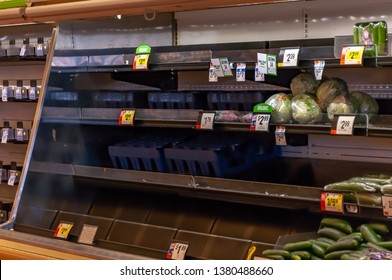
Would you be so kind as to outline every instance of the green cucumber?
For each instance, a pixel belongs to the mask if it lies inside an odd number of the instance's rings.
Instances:
[[[359,229],[362,234],[365,241],[370,242],[377,244],[378,242],[382,241],[375,231],[369,226],[366,224],[362,224]]]
[[[311,248],[312,244],[310,241],[300,241],[298,242],[286,243],[283,247],[284,250],[289,251],[296,251],[307,250]]]
[[[352,239],[346,239],[339,241],[336,242],[330,245],[325,251],[327,254],[334,251],[349,250],[355,250],[359,247],[359,243],[356,239],[350,238]]]
[[[330,218],[326,217],[321,220],[321,226],[333,228],[337,229],[347,234],[349,234],[353,232],[353,229],[351,225],[348,221],[342,219],[336,218]]]
[[[342,237],[337,240],[337,242],[347,239],[354,239],[358,241],[359,243],[363,242],[363,238],[362,233],[358,232],[354,232],[350,234]]]
[[[344,254],[342,255],[341,255],[340,259],[343,260],[359,260],[359,258],[355,256],[352,255],[354,254]]]
[[[274,260],[285,260],[285,258],[283,256],[279,255],[268,255],[264,257]]]
[[[341,250],[339,251],[334,251],[327,254],[324,257],[325,260],[337,260],[341,259],[341,256],[347,254],[349,254],[354,252],[356,251],[350,250]]]
[[[343,181],[335,183],[332,183],[324,186],[324,190],[328,191],[349,192],[376,192],[377,190],[375,187],[367,185],[366,183],[360,182],[354,182],[350,181],[346,180],[348,181]]]
[[[392,241],[380,241],[382,242],[378,242],[377,245],[388,250],[392,250]]]
[[[310,261],[311,260],[323,260],[323,258],[320,258],[314,255],[311,255]]]
[[[328,243],[323,241],[317,240],[315,240],[311,241],[324,249],[324,250],[332,244],[330,243]]]
[[[328,227],[324,227],[322,228],[321,228],[317,231],[318,235],[325,237],[327,237],[336,241],[337,240],[342,237],[346,235],[345,233],[337,229]]]
[[[291,257],[291,253],[289,251],[280,249],[267,249],[262,252],[262,255],[268,257],[272,255],[273,256],[279,255],[283,257],[285,259],[290,259]]]
[[[378,25],[378,43],[377,41],[378,47],[378,54],[381,55],[386,55],[386,50],[387,36],[387,32],[386,23],[384,22],[379,22]]]
[[[382,178],[364,177],[353,177],[348,180],[348,181],[355,182],[371,183],[375,183],[381,185],[387,184],[390,183],[390,179]]]
[[[315,240],[317,241],[321,241],[326,243],[331,244],[335,242],[336,241],[332,239],[327,237],[322,236],[320,237],[319,237]]]
[[[325,249],[318,245],[319,244],[313,243],[311,248],[310,250],[312,254],[313,255],[314,255],[320,258],[323,258],[325,254]]]
[[[303,250],[299,250],[301,251],[294,251],[290,253],[294,256],[298,256],[301,258],[299,259],[308,260],[311,258],[311,253],[307,251]]]
[[[386,194],[392,194],[392,185],[391,183],[389,184],[383,185],[381,188],[381,193]]]
[[[381,234],[385,234],[389,233],[389,229],[387,225],[383,223],[380,223],[374,222],[372,223],[367,223],[367,225],[371,228],[377,233],[383,235]]]
[[[365,243],[362,243],[361,245],[362,247],[374,249],[378,251],[387,251],[389,250],[385,248],[377,244],[380,244],[378,243],[369,242]]]

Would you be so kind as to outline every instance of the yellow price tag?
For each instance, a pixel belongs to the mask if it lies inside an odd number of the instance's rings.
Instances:
[[[361,65],[363,64],[363,60],[364,46],[345,46],[347,47],[343,47],[340,60],[340,64],[343,65]]]
[[[73,226],[73,224],[72,223],[68,223],[60,222],[54,234],[55,237],[60,238],[67,239],[68,236]]]
[[[151,54],[137,54],[136,56],[135,54],[133,65],[133,70],[148,70],[148,63],[150,55]]]
[[[125,110],[121,110],[119,118],[119,124],[122,125],[129,125],[133,126],[134,122],[135,114],[136,114],[136,110],[132,109],[129,109]]]
[[[321,209],[322,211],[331,212],[343,213],[344,212],[343,201],[344,195],[341,193],[334,193],[322,192],[321,195],[320,203]]]

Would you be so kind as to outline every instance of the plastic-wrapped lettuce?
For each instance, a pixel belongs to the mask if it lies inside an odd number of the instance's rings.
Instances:
[[[310,123],[314,123],[322,120],[322,111],[318,104],[312,96],[305,94],[301,94],[293,97],[291,106],[292,114],[293,119],[299,123],[303,124]]]
[[[332,120],[335,114],[352,114],[356,113],[353,104],[346,95],[340,95],[336,97],[335,97],[329,105],[328,104],[327,111],[328,117],[331,121]]]
[[[288,95],[284,93],[276,93],[266,100],[265,103],[270,105],[272,107],[271,120],[272,122],[277,124],[288,123],[291,119],[291,101]]]
[[[318,85],[318,81],[315,79],[314,75],[308,72],[303,72],[294,77],[291,81],[290,85],[291,91],[294,96],[301,94],[307,94],[316,95],[316,90]]]
[[[348,88],[347,84],[344,80],[334,77],[336,78],[330,78],[323,81],[319,86],[316,93],[319,106],[325,113],[327,110],[327,106],[331,103],[333,99],[339,95],[347,95],[348,93]]]
[[[357,91],[349,93],[349,98],[351,102],[352,102],[358,113],[367,114],[377,114],[379,111],[379,106],[377,102],[373,97],[366,93],[358,91]]]

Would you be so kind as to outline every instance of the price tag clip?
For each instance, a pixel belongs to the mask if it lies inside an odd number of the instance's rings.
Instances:
[[[343,65],[355,65],[362,66],[363,64],[363,56],[365,48],[365,46],[363,45],[350,45],[346,46],[343,46],[340,59],[340,64]]]
[[[343,193],[342,193],[321,192],[320,201],[320,207],[321,211],[328,212],[340,213],[344,213],[344,205],[343,200],[344,202],[344,197]]]
[[[279,54],[279,60],[278,67],[297,67],[298,65],[299,57],[300,47],[289,47],[287,48],[281,48]]]
[[[269,131],[271,116],[272,108],[269,104],[261,103],[260,103],[255,105],[253,109],[253,113],[250,126],[250,130],[253,131],[260,131],[267,132]]]
[[[137,47],[133,62],[133,70],[148,70],[148,65],[151,52],[151,47],[146,45],[142,45],[142,46]]]
[[[55,237],[65,239],[67,239],[70,232],[73,227],[73,223],[67,222],[60,222],[58,226],[55,231],[54,236]]]
[[[331,135],[353,135],[354,124],[356,116],[355,115],[341,114],[336,114],[333,119],[331,127],[331,132],[330,130]]]
[[[166,257],[167,259],[178,260],[184,260],[186,255],[186,253],[189,247],[189,242],[177,241],[172,241],[169,247]]]
[[[136,110],[134,109],[124,109],[120,111],[120,115],[118,120],[118,124],[121,125],[127,125],[132,126],[134,125],[134,121],[136,113]]]
[[[198,117],[196,127],[196,129],[205,130],[213,130],[214,126],[215,117],[216,113],[215,111],[200,111]]]

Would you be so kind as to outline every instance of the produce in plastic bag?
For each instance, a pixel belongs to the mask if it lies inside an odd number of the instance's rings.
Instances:
[[[327,111],[328,117],[331,121],[332,120],[335,114],[352,114],[356,113],[352,102],[344,95],[339,95],[332,100],[327,107]]]
[[[291,106],[292,114],[293,119],[299,123],[303,124],[310,123],[314,123],[320,121],[322,118],[322,111],[317,103],[314,98],[306,94],[301,94],[293,97]]]
[[[291,81],[290,85],[291,91],[294,96],[302,94],[307,94],[316,95],[316,90],[318,85],[318,81],[315,79],[314,75],[308,72],[303,72],[294,77]]]
[[[288,123],[291,119],[291,101],[288,95],[284,93],[276,93],[271,96],[271,97],[267,99],[265,103],[271,106],[272,107],[271,120],[272,122],[277,124]]]
[[[357,112],[363,114],[377,114],[379,111],[379,106],[377,102],[373,97],[366,93],[360,91],[350,92],[349,97],[350,101],[351,101],[356,109]]]
[[[317,99],[320,107],[325,113],[327,110],[327,106],[331,103],[333,99],[339,95],[347,95],[348,93],[348,88],[347,84],[344,80],[334,77],[336,78],[330,78],[323,81],[319,86],[316,93],[317,95]]]

